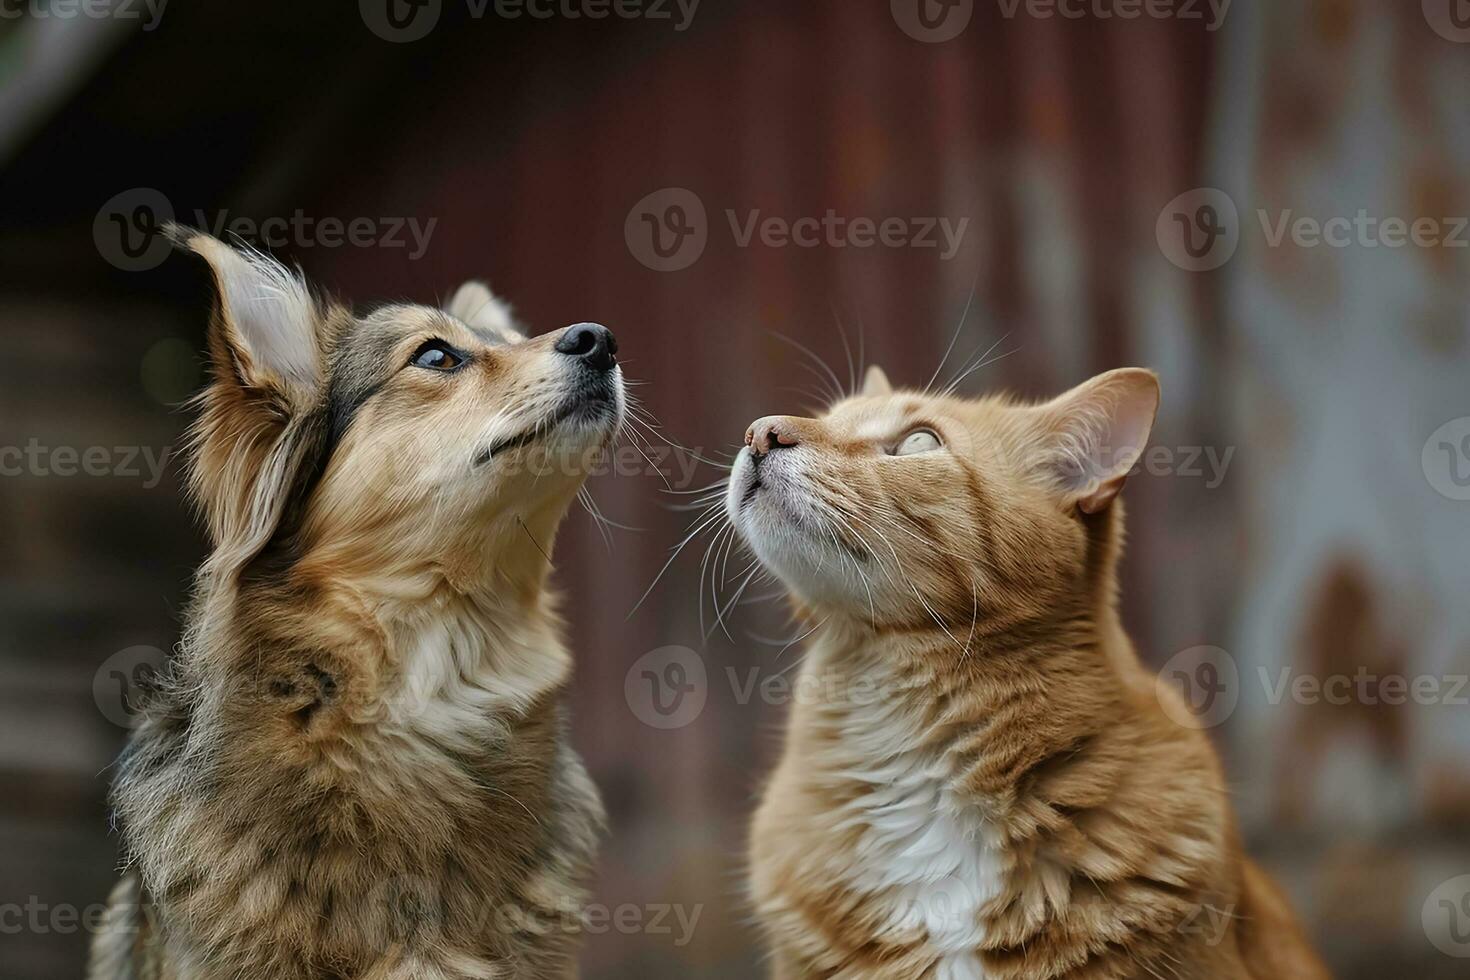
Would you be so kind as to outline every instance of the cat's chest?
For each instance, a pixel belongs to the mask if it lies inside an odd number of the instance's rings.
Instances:
[[[955,779],[940,749],[918,748],[896,753],[868,753],[866,762],[854,756],[847,774],[852,789],[837,821],[856,843],[844,875],[847,887],[862,895],[882,938],[906,944],[918,936],[934,960],[933,976],[941,980],[982,980],[986,975],[977,951],[985,939],[982,909],[1005,889],[1005,861],[978,801],[964,798],[954,790]],[[890,747],[913,733],[894,730],[884,739]]]

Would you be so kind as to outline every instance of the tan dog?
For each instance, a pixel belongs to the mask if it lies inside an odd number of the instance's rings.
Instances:
[[[753,424],[728,486],[727,513],[756,555],[787,585],[813,632],[796,690],[816,693],[794,706],[782,758],[755,817],[751,850],[752,895],[773,950],[776,976],[958,980],[1122,980],[1126,978],[1305,980],[1326,976],[1278,890],[1243,854],[1216,755],[1201,732],[1172,722],[1118,621],[1115,570],[1124,527],[1118,493],[1147,440],[1159,399],[1153,374],[1133,368],[1105,374],[1052,401],[1036,406],[893,390],[875,368],[860,395],[835,404],[822,418],[769,417]]]
[[[592,460],[620,426],[625,397],[611,332],[590,323],[526,340],[484,285],[466,284],[445,310],[392,304],[360,317],[316,299],[296,276],[265,256],[175,229],[176,240],[209,262],[220,297],[208,338],[213,371],[194,433],[192,484],[215,549],[200,572],[185,638],[119,765],[114,794],[127,869],[93,948],[90,979],[262,980],[564,977],[575,974],[575,921],[603,817],[597,793],[565,736],[561,697],[571,666],[546,587],[554,533]]]

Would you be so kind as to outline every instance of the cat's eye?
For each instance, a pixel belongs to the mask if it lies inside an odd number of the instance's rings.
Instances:
[[[914,455],[940,449],[942,444],[937,434],[928,429],[918,429],[908,434],[899,444],[894,451],[893,455],[900,456]]]
[[[442,340],[435,339],[424,342],[417,350],[409,363],[413,366],[440,371],[450,371],[460,366],[465,360],[464,355]]]

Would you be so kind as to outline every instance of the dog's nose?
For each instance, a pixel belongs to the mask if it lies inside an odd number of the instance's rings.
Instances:
[[[594,323],[580,323],[567,328],[555,344],[555,351],[581,359],[590,366],[601,371],[611,370],[616,364],[617,343],[613,334],[607,327]]]
[[[757,420],[746,432],[745,443],[756,457],[762,457],[775,449],[796,446],[800,442],[795,421],[788,417],[772,416]]]

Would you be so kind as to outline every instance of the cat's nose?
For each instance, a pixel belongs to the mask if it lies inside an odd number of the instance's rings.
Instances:
[[[800,441],[795,420],[788,417],[770,416],[758,420],[750,426],[745,437],[745,442],[755,456],[761,457],[775,449],[798,445]]]

